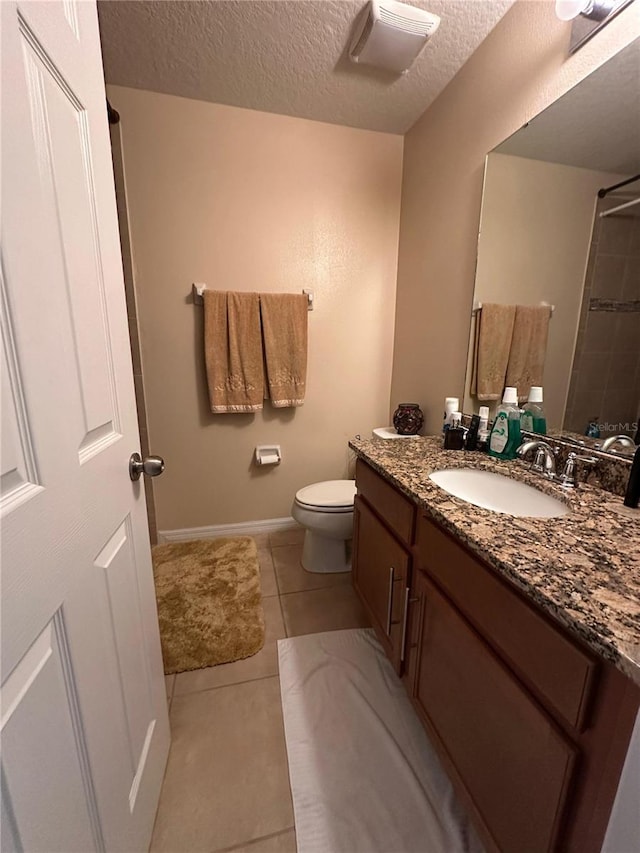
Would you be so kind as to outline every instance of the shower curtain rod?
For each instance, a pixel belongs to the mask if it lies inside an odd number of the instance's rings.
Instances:
[[[599,218],[603,218],[614,214],[620,211],[625,209],[636,205],[640,203],[640,196],[639,198],[634,199],[610,209],[605,211],[600,212]]]
[[[597,194],[599,198],[603,198],[609,193],[617,189],[639,180],[640,180],[640,174],[635,175],[635,176],[620,182],[611,186],[599,189]]]

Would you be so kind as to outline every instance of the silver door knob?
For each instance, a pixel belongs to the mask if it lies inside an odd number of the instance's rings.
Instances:
[[[129,474],[132,481],[137,481],[143,473],[147,476],[152,477],[158,476],[164,471],[165,465],[164,460],[158,456],[148,456],[143,460],[138,452],[131,454],[129,462]]]

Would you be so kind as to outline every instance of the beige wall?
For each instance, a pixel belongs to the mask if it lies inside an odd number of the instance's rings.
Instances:
[[[167,469],[155,486],[158,526],[161,530],[289,516],[295,490],[314,481],[344,477],[348,471],[348,438],[387,423],[391,374],[403,140],[397,136],[354,129],[118,87],[109,87],[109,97],[121,118],[151,450],[165,456]],[[208,408],[202,351],[202,309],[189,303],[192,280],[218,289],[296,292],[308,287],[315,292],[315,309],[309,316],[309,357],[306,404],[298,409],[275,410],[268,405],[255,415],[212,415]],[[282,465],[258,470],[252,463],[255,444],[281,443]]]
[[[598,189],[628,177],[514,156],[492,153],[487,159],[482,206],[481,232],[478,248],[474,301],[532,305],[547,302],[555,307],[550,327],[544,378],[545,411],[549,428],[561,428],[569,386]],[[482,403],[469,396],[470,371],[468,367],[465,382],[465,411],[477,411]],[[521,395],[529,389],[518,389]]]
[[[640,34],[640,10],[635,2],[573,56],[568,58],[569,25],[556,19],[553,2],[518,0],[444,91],[405,137],[394,366],[390,407],[402,399],[415,399],[425,408],[427,433],[440,430],[444,396],[462,396],[473,298],[476,249],[485,154],[576,83]]]

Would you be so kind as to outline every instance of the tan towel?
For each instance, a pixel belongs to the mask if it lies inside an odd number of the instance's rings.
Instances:
[[[550,306],[523,306],[517,305],[512,339],[506,375],[506,385],[516,387],[519,401],[526,400],[531,386],[542,386],[551,311]]]
[[[270,294],[260,294],[260,303],[262,322],[263,340],[269,396],[274,407],[301,406],[304,402],[306,386],[308,298],[303,294]]]
[[[259,297],[257,293],[236,293],[205,289],[204,293],[205,359],[211,407],[213,413],[251,412],[262,409],[264,394],[264,376],[261,334]]]
[[[474,358],[472,374],[471,391],[480,401],[500,400],[502,396],[510,350],[516,310],[516,306],[485,303],[477,313],[474,346]]]

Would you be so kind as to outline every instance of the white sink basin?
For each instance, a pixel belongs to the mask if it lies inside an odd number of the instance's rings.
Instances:
[[[496,512],[521,517],[534,517],[543,518],[560,517],[569,513],[569,507],[559,500],[528,485],[501,474],[477,469],[462,468],[436,471],[429,476],[431,480],[450,494],[472,504]]]

